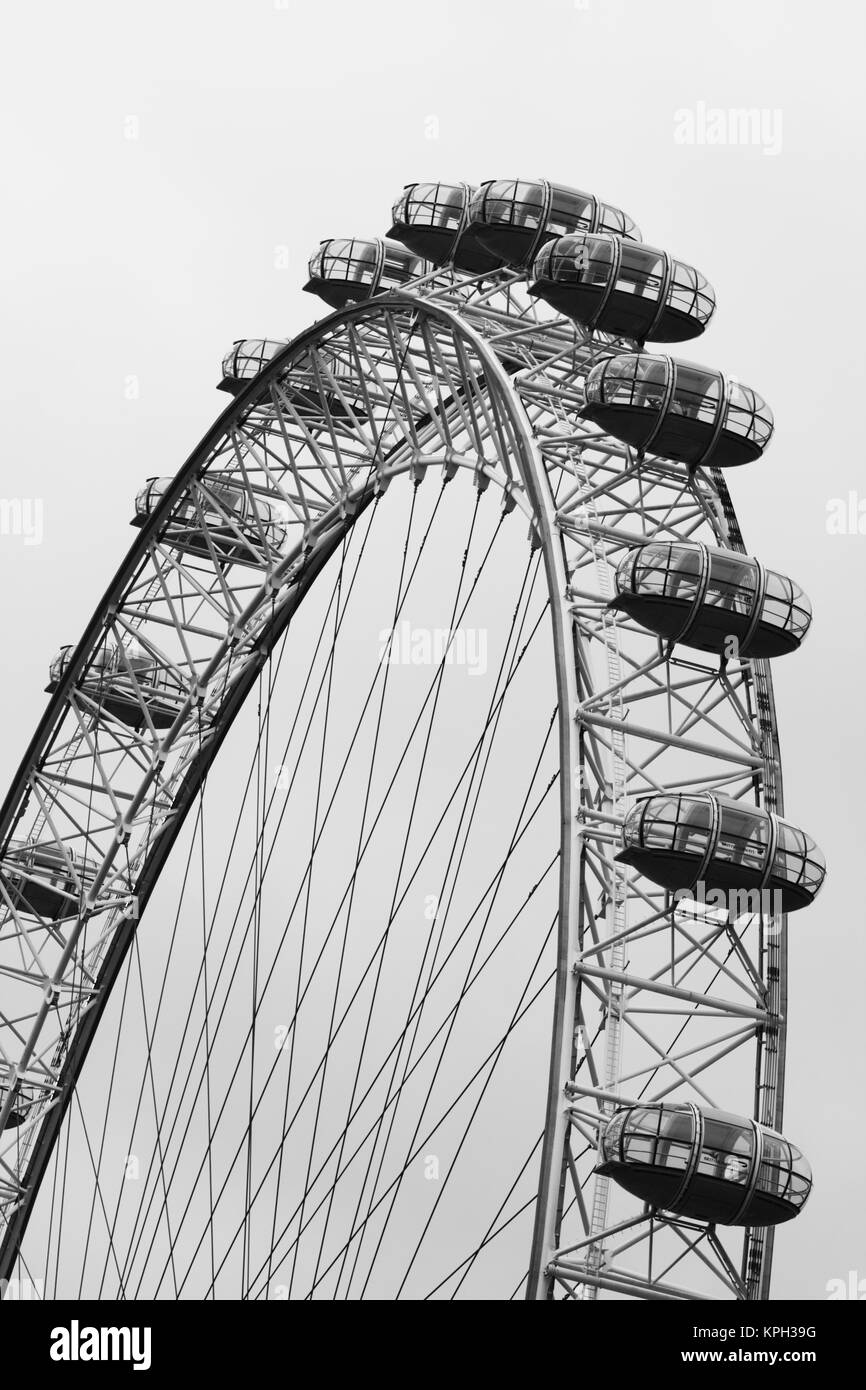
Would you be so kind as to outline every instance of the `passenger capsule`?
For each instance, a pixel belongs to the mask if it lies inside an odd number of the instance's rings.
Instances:
[[[96,872],[95,862],[68,848],[63,849],[54,840],[47,842],[11,841],[0,863],[0,879],[16,911],[25,915],[57,920],[78,916],[81,902],[92,883]]]
[[[363,302],[380,292],[400,289],[425,272],[425,263],[401,245],[384,239],[368,240],[343,238],[324,240],[309,262],[309,279],[303,290],[319,295],[332,309],[339,309],[351,302]]]
[[[617,858],[663,888],[690,896],[700,883],[703,893],[738,894],[728,906],[736,906],[734,917],[757,911],[754,895],[772,892],[779,911],[788,912],[810,905],[820,889],[826,873],[825,859],[813,840],[801,830],[764,809],[734,799],[718,791],[679,793],[656,793],[640,798],[628,813],[623,824],[623,847]]]
[[[355,372],[333,352],[319,350],[313,355],[308,355],[295,364],[280,378],[279,388],[305,416],[312,410],[320,415],[323,401],[333,416],[347,417],[350,413],[357,418],[366,417],[367,407]],[[217,388],[238,395],[250,381],[256,379],[268,364],[287,344],[288,340],[237,340],[223,359],[223,378]]]
[[[453,263],[456,268],[471,274],[491,274],[503,265],[502,259],[485,249],[468,223],[470,202],[476,190],[467,184],[417,183],[407,185],[392,209],[393,224],[388,235],[407,246],[412,252],[437,266]]]
[[[642,342],[649,339],[667,342],[685,341],[702,334],[715,309],[715,294],[704,277],[695,269],[670,257],[669,253],[607,233],[562,236],[544,246],[535,258],[530,274],[529,294],[540,297],[587,329],[598,330]]]
[[[529,266],[545,242],[572,232],[608,232],[617,237],[639,240],[640,232],[631,218],[620,209],[601,202],[592,195],[544,180],[536,181],[495,180],[485,182],[471,199],[468,222],[469,230],[488,251],[511,266]]]
[[[188,496],[174,509],[169,521],[169,541],[178,551],[211,558],[210,544],[220,558],[253,565],[261,563],[262,551],[279,550],[285,541],[288,528],[288,508],[280,501],[255,494],[255,503],[247,491],[217,477],[209,476],[202,481],[202,489],[193,497]],[[174,482],[172,478],[150,478],[136,497],[133,525],[143,527]]]
[[[811,1168],[799,1150],[781,1135],[755,1120],[692,1104],[655,1104],[615,1109],[601,1137],[598,1172],[613,1179],[628,1192],[657,1209],[724,1226],[772,1227],[796,1216],[808,1199],[812,1184]]]
[[[129,642],[98,651],[79,679],[77,688],[110,714],[131,727],[140,728],[146,725],[145,708],[154,728],[163,729],[172,725],[188,692],[174,673],[161,666],[139,643]],[[47,692],[55,691],[68,670],[74,647],[68,644],[62,648],[51,664]]]
[[[755,558],[693,542],[651,542],[631,549],[618,566],[615,581],[617,593],[610,606],[624,611],[639,624],[665,640],[723,656],[774,658],[797,650],[806,637],[812,620],[811,603],[798,584],[784,575],[763,567]]]
[[[586,403],[582,414],[606,432],[639,450],[691,465],[737,466],[756,460],[768,446],[774,429],[772,411],[755,391],[712,369],[658,355],[626,353],[600,361],[588,374],[585,387]]]
[[[222,362],[222,379],[217,388],[237,396],[251,380],[256,378],[277,353],[287,345],[289,340],[243,339],[234,341],[231,349],[225,355]]]

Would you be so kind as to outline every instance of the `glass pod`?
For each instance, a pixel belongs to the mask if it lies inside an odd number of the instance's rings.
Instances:
[[[617,858],[663,888],[689,896],[701,885],[704,895],[718,891],[728,895],[773,892],[774,909],[787,913],[810,905],[821,888],[826,872],[826,861],[812,838],[799,828],[764,809],[730,797],[718,791],[654,794],[639,798],[624,819],[622,846]],[[758,910],[759,898],[731,898],[729,905],[734,917]]]
[[[148,716],[155,729],[165,729],[172,725],[188,692],[174,672],[163,667],[136,641],[99,649],[79,679],[77,688],[112,716],[131,727],[141,728],[146,725]],[[52,661],[49,671],[48,693],[56,690],[68,669],[75,647],[66,644]]]
[[[24,915],[53,920],[64,920],[78,915],[82,901],[95,877],[96,863],[68,847],[62,847],[54,840],[43,842],[29,841],[10,841],[0,861],[0,878],[15,910]]]
[[[331,238],[323,241],[309,263],[309,279],[303,288],[307,292],[316,294],[334,309],[340,309],[352,302],[364,302],[379,292],[398,290],[425,272],[424,262],[401,245],[385,239],[365,240],[354,238]]]
[[[618,565],[615,580],[617,593],[611,604],[663,639],[728,658],[777,657],[797,650],[807,635],[813,617],[809,600],[795,580],[762,566],[754,557],[692,542],[653,542],[632,548]]]
[[[253,339],[236,340],[222,360],[222,378],[217,388],[237,396],[250,381],[255,379],[269,362],[287,345],[288,340]]]
[[[598,1172],[615,1180],[621,1187],[654,1208],[719,1225],[764,1227],[779,1224],[795,1217],[806,1203],[812,1187],[811,1168],[801,1152],[782,1135],[753,1120],[723,1111],[689,1104],[648,1104],[616,1109],[601,1136]]]
[[[534,260],[530,274],[529,294],[542,299],[586,328],[636,340],[641,345],[647,338],[665,342],[685,341],[703,333],[715,309],[715,295],[702,273],[660,250],[607,233],[581,233],[557,238],[545,245]]]
[[[571,232],[598,231],[608,232],[619,238],[639,240],[640,232],[631,217],[620,209],[602,202],[594,196],[566,186],[545,181],[495,180],[483,183],[470,202],[468,223],[470,231],[489,252],[514,267],[529,266],[545,242]]]
[[[469,184],[415,183],[406,185],[392,209],[393,225],[387,235],[402,243],[414,253],[437,266],[452,263],[458,269],[474,275],[493,273],[503,265],[502,259],[486,249],[479,240],[475,231],[468,226],[470,203],[475,191]]]
[[[288,509],[281,501],[256,494],[254,500],[250,493],[228,480],[209,475],[200,482],[194,495],[188,495],[174,508],[169,521],[169,541],[180,552],[211,558],[211,545],[218,558],[248,564],[262,564],[263,553],[281,549],[287,535]],[[150,478],[136,497],[133,525],[143,526],[159,505],[166,492],[175,484],[172,478]]]
[[[727,468],[756,460],[768,446],[774,429],[772,413],[761,396],[751,388],[725,377],[722,372],[648,353],[626,353],[597,362],[586,378],[584,416],[611,435],[639,450],[693,466],[710,465]]]

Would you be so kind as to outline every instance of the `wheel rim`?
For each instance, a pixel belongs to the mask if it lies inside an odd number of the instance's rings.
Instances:
[[[660,1043],[632,1026],[671,963],[663,950],[646,970],[628,969],[623,943],[642,940],[634,909],[657,915],[658,903],[614,864],[612,834],[635,790],[705,779],[752,791],[757,804],[783,811],[769,664],[743,661],[732,679],[674,656],[607,609],[611,567],[634,538],[686,536],[744,549],[727,490],[719,470],[691,475],[661,460],[643,460],[586,425],[580,415],[583,377],[600,354],[631,347],[592,339],[543,317],[513,335],[521,305],[519,277],[506,278],[496,295],[445,274],[422,281],[411,294],[383,296],[367,307],[341,312],[285,349],[224,413],[152,514],[75,653],[3,808],[3,840],[19,830],[26,792],[53,808],[71,789],[44,777],[62,743],[62,720],[73,718],[84,741],[87,709],[71,692],[106,635],[142,634],[142,591],[167,610],[166,576],[185,568],[163,552],[183,499],[196,494],[202,534],[210,529],[200,510],[210,469],[256,497],[253,473],[279,492],[298,542],[271,547],[261,516],[241,545],[258,558],[255,587],[236,562],[231,577],[206,545],[214,577],[206,602],[228,618],[222,633],[173,620],[176,632],[212,642],[212,654],[180,667],[188,682],[193,664],[206,692],[160,743],[162,754],[180,749],[173,796],[158,803],[169,829],[153,834],[153,815],[141,849],[133,833],[148,823],[143,776],[124,813],[119,772],[99,773],[100,790],[131,836],[122,848],[136,872],[111,882],[118,847],[107,849],[89,892],[90,920],[111,919],[101,952],[88,948],[88,987],[70,985],[67,967],[80,972],[73,931],[53,944],[67,963],[53,972],[75,1025],[50,1037],[52,1001],[43,1003],[26,1036],[17,1016],[3,1021],[30,1078],[36,1058],[46,1096],[5,1149],[3,1277],[10,1271],[99,1017],[135,934],[136,911],[143,909],[216,752],[295,608],[359,514],[394,475],[465,470],[525,513],[543,557],[552,611],[560,745],[560,911],[553,1049],[535,1235],[526,1288],[530,1296],[607,1290],[628,1296],[684,1296],[654,1264],[645,1275],[609,1273],[610,1184],[592,1176],[592,1143],[575,1154],[571,1138],[588,1133],[587,1100],[604,1120],[632,1075],[648,1075],[641,1048],[658,1057]],[[690,951],[682,922],[671,927],[672,953],[696,971],[692,993],[720,975],[732,989],[696,1011],[672,1069],[690,1095],[709,1096],[690,1068],[710,1061],[727,1087],[729,1054],[749,1049],[756,1117],[775,1127],[781,1122],[786,966],[786,923],[758,916],[741,928],[742,943],[715,931],[710,945]],[[685,1296],[767,1296],[773,1233],[748,1231],[737,1259],[713,1231],[652,1217],[643,1242],[696,1241],[696,1283]],[[314,418],[291,404],[282,387],[312,368]],[[335,347],[353,369],[354,403],[321,363]],[[741,1030],[733,1033],[689,1045],[703,1023],[724,1014]],[[586,942],[595,926],[616,939],[601,973]],[[641,1040],[628,1068],[621,1061],[621,1033]],[[115,833],[110,816],[100,833],[83,836],[92,851]],[[653,757],[651,777],[628,749],[637,741]],[[43,955],[32,963],[30,988],[50,977]],[[684,712],[679,726],[646,712],[673,706]],[[582,1209],[589,1229],[569,1239],[569,1223]],[[582,1019],[579,1057],[568,1041],[574,1018]],[[713,950],[721,935],[730,947],[722,960]],[[507,324],[509,373],[500,364]],[[587,900],[601,886],[604,912]],[[671,985],[685,1007],[689,985]]]

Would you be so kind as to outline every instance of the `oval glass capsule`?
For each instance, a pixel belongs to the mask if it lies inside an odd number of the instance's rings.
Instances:
[[[396,242],[383,239],[332,238],[323,241],[309,263],[309,278],[303,290],[320,296],[332,309],[340,309],[353,302],[363,302],[380,292],[399,289],[425,272],[424,262]]]
[[[663,639],[731,659],[758,657],[772,658],[788,654],[801,647],[812,621],[811,603],[796,581],[762,566],[755,558],[732,551],[688,542],[651,542],[631,549],[619,564],[615,579],[617,594],[611,605]]]
[[[823,884],[827,862],[812,838],[796,826],[770,812],[717,791],[708,792],[658,793],[639,798],[624,820],[619,859],[661,887],[685,897],[718,895],[719,901],[710,905],[726,909],[734,918],[769,907],[774,911],[787,912],[810,906]]]
[[[711,369],[649,353],[624,353],[597,363],[586,377],[584,416],[606,432],[639,450],[694,466],[732,467],[746,464],[760,457],[770,442],[774,426],[772,413],[759,393]]]
[[[174,672],[161,665],[138,642],[126,642],[97,652],[78,680],[76,688],[101,709],[131,727],[142,728],[149,722],[157,729],[165,729],[173,724],[188,692]],[[65,645],[51,663],[47,691],[54,692],[66,674],[74,648]]]
[[[199,485],[200,491],[196,498],[188,496],[176,508],[170,520],[170,542],[180,551],[212,560],[211,549],[222,559],[253,565],[264,563],[269,552],[280,549],[286,538],[288,526],[288,509],[282,501],[256,494],[254,499],[232,479],[209,475]],[[136,497],[133,525],[144,526],[175,481],[170,478],[150,478]]]
[[[529,293],[544,300],[585,327],[642,342],[648,339],[666,342],[686,341],[703,333],[715,309],[715,294],[699,271],[657,249],[612,235],[582,233],[561,237],[547,243],[534,259],[530,275]]]
[[[15,911],[25,915],[52,920],[64,920],[78,916],[84,898],[96,874],[96,863],[70,848],[62,848],[55,840],[45,842],[31,841],[11,841],[0,864],[0,877]]]
[[[623,1107],[615,1110],[600,1140],[598,1173],[612,1178],[624,1189],[653,1207],[717,1225],[770,1227],[794,1218],[807,1202],[812,1186],[811,1168],[801,1152],[781,1135],[751,1119],[694,1104],[654,1104]]]
[[[491,180],[481,185],[471,202],[469,210],[469,227],[480,243],[507,264],[517,267],[530,265],[545,242],[571,232],[594,231],[608,232],[619,238],[639,240],[639,230],[628,214],[616,207],[602,202],[594,196],[569,187],[545,181]]]
[[[407,185],[392,209],[393,224],[388,235],[403,244],[416,254],[437,266],[452,264],[458,269],[472,275],[492,273],[502,267],[503,261],[484,247],[468,224],[470,204],[475,190],[468,184],[416,183]]]

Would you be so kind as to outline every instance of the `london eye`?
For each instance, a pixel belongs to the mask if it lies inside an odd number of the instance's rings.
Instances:
[[[775,1247],[810,1195],[808,1137],[784,1130],[789,915],[809,907],[822,885],[826,864],[796,806],[785,806],[771,667],[805,642],[813,615],[798,580],[773,568],[772,542],[747,548],[728,490],[727,469],[757,468],[774,432],[770,406],[727,365],[691,361],[716,309],[704,271],[647,242],[630,214],[594,195],[541,179],[481,184],[409,183],[395,201],[386,236],[328,236],[310,257],[305,287],[327,312],[292,340],[237,339],[220,365],[225,409],[183,464],[160,457],[129,506],[135,539],[82,635],[45,658],[48,703],[0,811],[0,1280],[46,1269],[48,1294],[83,1298],[767,1300]]]

